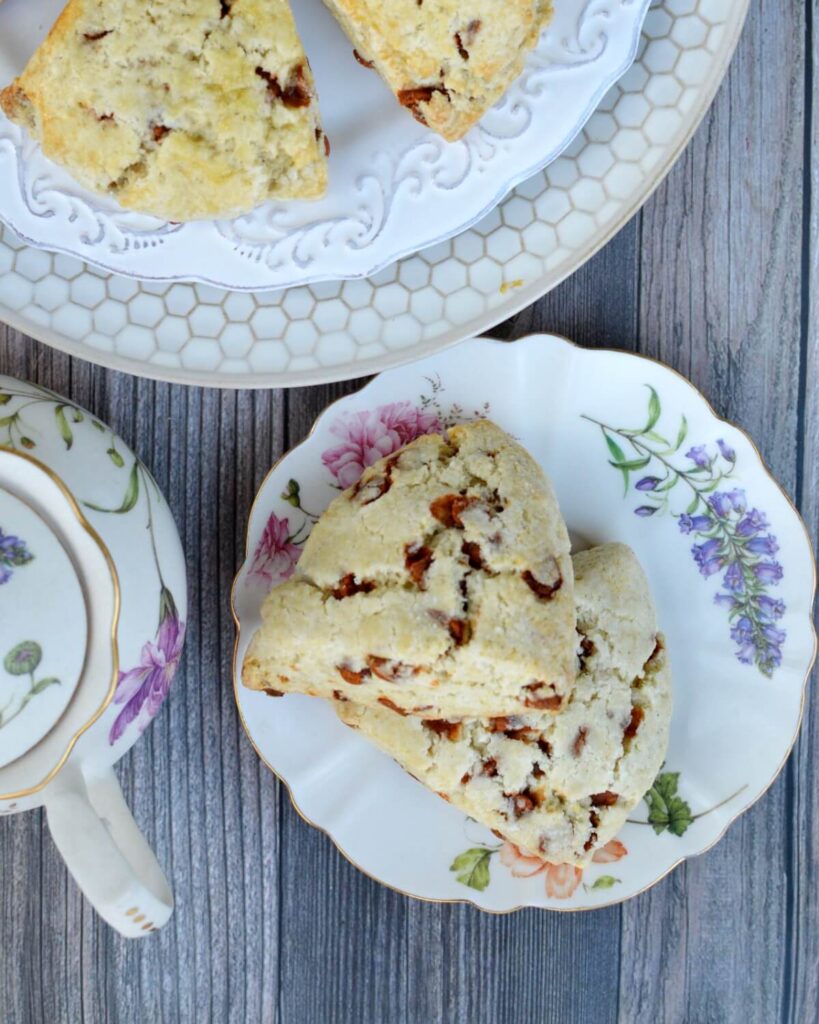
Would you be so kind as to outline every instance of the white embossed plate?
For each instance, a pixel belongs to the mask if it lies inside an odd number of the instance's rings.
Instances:
[[[275,466],[262,485],[250,516],[246,558],[233,587],[233,607],[239,629],[234,674],[258,623],[260,603],[269,586],[289,576],[315,518],[338,493],[338,483],[350,484],[352,466],[363,467],[433,427],[486,414],[521,440],[550,476],[577,549],[616,539],[632,546],[649,576],[674,673],[674,710],[666,765],[630,821],[584,873],[524,857],[411,778],[363,737],[341,724],[331,707],[318,699],[293,694],[277,700],[235,684],[237,704],[248,735],[265,763],[284,781],[301,815],[328,834],[349,859],[368,875],[405,893],[432,900],[470,900],[485,910],[506,911],[523,906],[586,910],[628,898],[658,881],[681,860],[705,851],[778,775],[796,737],[816,641],[811,617],[816,573],[806,529],[789,500],[767,471],[748,436],[719,418],[687,380],[660,364],[626,353],[580,349],[557,337],[540,335],[510,345],[478,339],[377,378],[360,392],[339,401],[319,418],[310,436]]]
[[[140,282],[99,271],[72,258],[29,247],[0,224],[0,318],[25,333],[72,354],[120,370],[175,382],[225,387],[279,387],[311,384],[369,374],[427,354],[484,331],[537,299],[585,262],[637,209],[670,168],[709,105],[734,50],[750,0],[655,0],[646,18],[637,61],[612,88],[565,154],[512,192],[491,214],[453,239],[402,260],[368,279],[309,285],[278,292],[237,293],[200,285]]]
[[[497,106],[461,141],[448,144],[403,112],[379,77],[356,62],[351,45],[320,0],[303,0],[294,11],[318,85],[324,127],[332,146],[327,197],[315,202],[270,202],[237,219],[173,225],[129,211],[79,186],[67,172],[50,162],[26,133],[0,114],[0,217],[33,244],[74,255],[107,270],[151,280],[194,280],[234,289],[280,288],[309,282],[369,275],[398,258],[456,234],[488,212],[517,184],[550,162],[573,139],[609,87],[633,61],[648,0],[555,0],[555,14],[521,75]],[[38,0],[36,18],[28,2],[12,0],[0,9],[0,81],[10,81],[63,5],[63,0]]]

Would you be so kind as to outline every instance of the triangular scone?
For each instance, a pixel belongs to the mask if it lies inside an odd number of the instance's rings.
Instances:
[[[484,720],[442,721],[402,718],[386,710],[343,703],[336,705],[339,716],[390,754],[411,774],[470,816],[525,851],[554,863],[584,864],[619,831],[629,813],[649,789],[662,764],[667,746],[671,707],[670,671],[662,639],[656,632],[655,616],[645,576],[629,548],[612,544],[574,555],[581,668],[573,693],[558,715],[526,714]]]
[[[379,72],[402,104],[420,121],[451,141],[461,138],[503,94],[522,71],[524,60],[537,43],[541,30],[553,14],[551,0],[508,0],[500,5],[496,0],[422,0],[324,0],[351,39],[358,60]]]
[[[366,470],[358,483],[335,499],[313,529],[293,578],[272,591],[262,607],[263,626],[251,642],[243,667],[243,680],[250,688],[303,693],[385,707],[424,717],[503,714],[534,708],[557,710],[572,686],[576,671],[573,578],[568,534],[549,483],[531,456],[496,425],[485,421],[451,429],[445,437],[427,434]]]
[[[71,0],[20,77],[0,94],[1,109],[39,140],[46,155],[65,168],[83,185],[116,198],[123,206],[174,221],[233,216],[272,198],[315,198],[326,188],[326,155],[312,76],[286,0],[180,0],[152,4],[139,0]]]

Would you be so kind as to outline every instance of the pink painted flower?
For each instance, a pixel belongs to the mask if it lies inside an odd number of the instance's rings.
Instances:
[[[530,877],[542,872],[546,863],[540,858],[523,852],[516,845],[506,842],[499,851],[499,860],[508,868],[514,877]]]
[[[396,451],[418,437],[443,429],[435,411],[421,410],[408,400],[379,406],[375,410],[343,413],[333,422],[330,430],[342,443],[325,451],[321,459],[343,489],[355,484],[365,468]]]
[[[166,613],[161,621],[155,642],[149,641],[143,646],[139,665],[125,672],[120,672],[113,703],[124,706],[112,725],[109,735],[109,743],[113,744],[121,737],[132,722],[136,721],[140,735],[155,715],[167,695],[181,656],[185,633],[185,624],[180,621],[171,597]]]
[[[621,859],[627,854],[627,850],[623,843],[616,839],[609,841],[606,845],[595,851],[592,860],[595,863],[612,863]]]
[[[289,518],[279,519],[273,512],[268,520],[261,538],[256,548],[248,577],[251,580],[264,583],[268,588],[285,580],[290,577],[300,556],[301,550],[298,545],[291,542]]]
[[[508,868],[514,877],[532,877],[538,874],[544,874],[546,895],[554,899],[568,899],[573,895],[582,880],[583,872],[581,868],[568,864],[553,864],[521,850],[516,845],[506,842],[499,851],[499,860]],[[592,859],[594,863],[610,863],[620,859],[628,853],[626,847],[618,840],[614,839],[595,852]]]
[[[582,869],[574,865],[566,864],[545,864],[545,888],[547,896],[556,899],[568,899],[574,894],[582,879]]]

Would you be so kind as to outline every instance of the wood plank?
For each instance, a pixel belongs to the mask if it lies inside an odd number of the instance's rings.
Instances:
[[[805,11],[803,5],[783,1],[753,6],[733,65],[709,116],[643,216],[640,350],[660,358],[688,375],[726,418],[740,422],[758,442],[775,475],[792,494],[796,480],[797,407],[800,382],[800,252],[802,205],[802,138]],[[660,886],[623,907],[620,1020],[767,1022],[778,1020],[790,986],[786,934],[794,910],[787,853],[792,825],[785,775],[712,851],[690,862]],[[773,62],[788,74],[766,75]]]
[[[790,816],[794,838],[787,851],[793,910],[787,950],[794,988],[783,1004],[783,1019],[789,1024],[819,1020],[819,826],[819,791],[816,785],[816,761],[819,748],[819,709],[816,698],[818,673],[815,669],[808,691],[802,728],[791,763],[789,777]],[[806,121],[806,195],[802,237],[804,278],[801,331],[804,371],[798,411],[796,497],[816,548],[819,531],[819,324],[819,123],[815,101],[816,76],[819,65],[819,25],[816,4],[807,8],[810,56],[805,92],[807,100]]]

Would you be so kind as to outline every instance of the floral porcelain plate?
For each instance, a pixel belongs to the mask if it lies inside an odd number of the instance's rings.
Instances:
[[[581,349],[555,336],[534,336],[513,344],[475,339],[422,362],[382,374],[357,394],[342,399],[320,417],[308,439],[280,460],[264,481],[250,516],[246,557],[231,595],[238,631],[234,668],[235,695],[244,727],[262,759],[284,781],[301,816],[329,834],[341,851],[366,874],[402,892],[430,900],[467,900],[486,910],[501,912],[524,906],[587,910],[631,897],[659,880],[682,860],[705,850],[772,784],[795,741],[816,641],[811,618],[815,578],[811,547],[802,521],[744,433],[722,420],[684,378],[658,363],[626,353]],[[238,670],[268,588],[290,576],[314,521],[341,487],[352,484],[365,466],[425,432],[478,416],[489,416],[522,442],[550,475],[577,549],[616,539],[632,546],[649,576],[674,670],[674,712],[666,763],[618,838],[607,845],[584,872],[526,857],[417,783],[384,754],[340,723],[329,704],[297,694],[274,700],[241,687]]]
[[[363,277],[405,255],[457,234],[488,212],[515,186],[554,159],[577,134],[609,87],[633,62],[649,0],[555,0],[555,14],[521,75],[504,97],[461,142],[448,144],[402,111],[379,77],[355,61],[351,44],[320,0],[304,0],[294,11],[316,77],[324,127],[331,144],[329,193],[317,202],[271,202],[233,220],[172,224],[130,211],[79,186],[67,172],[50,162],[23,131],[0,114],[0,217],[27,240],[121,274],[152,280],[194,280],[240,290],[286,287],[315,281]],[[12,0],[0,10],[0,81],[5,83],[18,73],[63,4],[63,0],[39,0],[35,19],[28,3]]]

